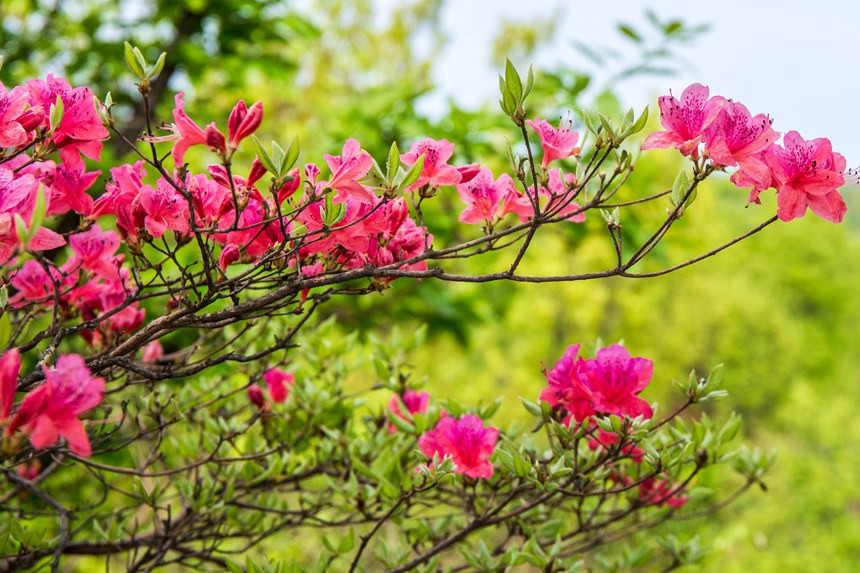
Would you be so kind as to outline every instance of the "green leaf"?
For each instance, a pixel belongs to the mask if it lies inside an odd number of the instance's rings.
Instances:
[[[256,135],[252,135],[251,137],[254,148],[258,158],[263,166],[271,173],[277,177],[277,170],[274,161],[265,148],[259,140]]]
[[[625,131],[624,136],[625,138],[629,136],[637,133],[641,131],[645,126],[647,122],[649,114],[649,109],[646,105],[642,113],[636,121]]]
[[[542,416],[542,412],[540,406],[521,397],[520,396],[520,400],[527,411],[533,415],[540,417]]]
[[[523,93],[522,100],[524,101],[528,96],[531,92],[534,86],[535,79],[532,65],[530,65],[527,76],[527,80],[525,88]]]
[[[163,69],[166,59],[166,52],[162,52],[155,64],[148,74],[148,78],[151,80],[156,78],[160,74]]]
[[[6,285],[0,285],[0,309],[5,308],[8,302],[8,294]]]
[[[517,103],[521,102],[523,98],[523,88],[520,76],[510,60],[506,58],[505,82],[508,88],[514,97]]]
[[[57,95],[55,102],[50,106],[49,121],[49,129],[53,132],[61,124],[64,114],[64,105],[60,95]]]
[[[503,111],[509,116],[513,117],[516,110],[517,104],[516,98],[507,85],[505,85],[502,92],[503,98],[501,103]]]
[[[46,212],[46,200],[44,190],[40,183],[37,193],[31,223],[28,234],[28,243],[43,225]]]
[[[618,25],[618,30],[627,37],[636,43],[641,43],[642,39],[636,31],[632,29],[629,25],[623,24]]]
[[[387,171],[387,175],[386,182],[391,182],[400,164],[400,153],[396,141],[392,143],[389,153],[386,165]]]
[[[295,135],[286,153],[286,157],[283,164],[284,171],[281,176],[293,168],[300,154],[300,147],[299,136]]]
[[[16,233],[21,248],[25,249],[29,241],[29,236],[26,224],[24,220],[19,213],[15,213],[13,217],[14,217]]]
[[[12,336],[12,326],[9,317],[8,313],[4,313],[0,318],[0,349],[4,348],[8,345],[11,340]]]
[[[139,79],[143,80],[146,76],[144,69],[145,65],[140,64],[135,53],[136,48],[133,48],[129,42],[124,42],[124,51],[125,61],[128,67],[137,75]]]
[[[422,154],[415,162],[406,174],[400,184],[399,187],[404,189],[407,188],[416,182],[419,178],[423,169],[425,158],[426,157]]]
[[[354,532],[353,528],[350,528],[348,533],[341,541],[338,547],[338,553],[346,553],[352,550],[354,546]]]
[[[678,174],[673,184],[672,192],[670,196],[671,203],[675,207],[679,205],[690,186],[690,180],[688,175],[685,170],[681,170]]]

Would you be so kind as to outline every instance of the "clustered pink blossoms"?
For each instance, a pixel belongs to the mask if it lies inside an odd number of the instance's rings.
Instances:
[[[629,418],[642,417],[649,420],[653,415],[652,407],[638,395],[650,384],[653,373],[653,361],[639,357],[631,357],[626,348],[617,344],[598,350],[596,358],[586,359],[580,356],[580,345],[576,344],[569,347],[563,356],[552,369],[545,371],[548,385],[540,394],[540,400],[549,404],[563,415],[564,424],[586,425],[592,436],[588,444],[591,449],[616,447],[621,439],[618,435],[599,429],[593,420],[594,416],[614,415]],[[673,488],[669,482],[663,479],[652,478],[640,484],[639,494],[642,502],[649,505],[662,505],[666,503],[676,508],[686,503],[687,499],[680,495],[680,488]],[[640,463],[643,456],[642,450],[630,443],[621,444],[620,451],[635,463]],[[629,485],[634,480],[620,472],[613,479]]]
[[[693,83],[683,91],[680,101],[671,95],[659,98],[662,125],[667,130],[650,134],[641,146],[643,150],[672,147],[695,160],[702,156],[710,159],[715,167],[738,167],[731,179],[738,187],[751,187],[750,202],[760,203],[759,194],[770,187],[777,190],[778,219],[789,221],[803,216],[808,209],[820,217],[832,222],[841,222],[848,209],[837,189],[845,183],[846,160],[840,153],[833,152],[830,141],[824,137],[805,141],[797,131],[786,132],[782,145],[776,143],[780,135],[771,128],[772,120],[763,114],[752,115],[744,105],[718,96],[711,97],[708,87]]]
[[[473,415],[465,415],[459,419],[449,416],[441,417],[435,428],[423,434],[418,441],[418,445],[424,455],[431,459],[438,454],[440,459],[450,457],[455,467],[454,471],[471,478],[491,478],[495,470],[489,459],[495,447],[499,431],[494,427],[485,428],[480,417]]]
[[[45,382],[27,394],[18,406],[17,411],[12,415],[17,387],[17,379],[21,364],[18,349],[12,349],[0,357],[0,423],[7,422],[4,435],[13,438],[18,431],[27,435],[33,448],[40,449],[55,445],[61,437],[65,439],[71,451],[82,456],[89,456],[91,452],[90,442],[79,416],[98,405],[102,400],[106,382],[101,378],[93,377],[80,355],[60,355],[54,368],[44,367]]]

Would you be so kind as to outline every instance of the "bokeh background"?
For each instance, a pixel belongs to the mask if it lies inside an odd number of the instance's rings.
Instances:
[[[271,2],[247,0],[157,0],[152,2],[4,0],[0,41],[6,62],[0,76],[6,86],[53,71],[102,95],[110,90],[131,135],[140,129],[140,118],[131,104],[134,88],[122,60],[121,40],[130,39],[153,60],[162,49],[169,52],[168,66],[153,90],[160,118],[169,119],[173,93],[184,89],[195,118],[225,118],[236,98],[265,101],[265,135],[284,141],[300,133],[304,161],[320,161],[322,152],[337,152],[345,138],[354,137],[379,159],[395,139],[403,150],[422,136],[455,141],[456,163],[480,161],[502,172],[504,137],[516,138],[495,104],[496,74],[507,55],[521,68],[533,61],[539,73],[531,110],[545,118],[576,117],[583,107],[613,114],[650,105],[654,119],[656,96],[697,81],[774,118],[777,131],[798,130],[807,138],[828,135],[853,165],[860,160],[860,147],[854,134],[858,85],[855,64],[857,7],[838,1],[759,3],[730,0],[709,4],[678,2],[609,2],[386,0]],[[852,571],[860,561],[860,465],[858,459],[860,383],[860,245],[857,188],[845,188],[849,217],[838,227],[811,217],[775,226],[715,258],[662,278],[547,285],[458,285],[397,281],[384,296],[345,301],[329,310],[343,333],[358,330],[363,338],[428,324],[428,341],[413,360],[430,393],[473,405],[504,397],[495,421],[504,425],[524,417],[517,396],[534,399],[542,388],[541,363],[552,365],[569,343],[623,340],[634,354],[655,360],[655,379],[646,397],[667,409],[675,402],[670,381],[724,362],[728,399],[709,407],[710,416],[726,418],[732,409],[744,415],[744,442],[765,449],[777,448],[778,462],[766,480],[767,491],[754,491],[715,517],[671,526],[681,536],[700,535],[714,550],[700,570],[727,572]],[[657,270],[705,251],[767,219],[776,209],[772,195],[760,206],[746,206],[746,194],[720,178],[706,183],[693,207],[641,270]],[[596,270],[610,262],[611,249],[600,219],[541,237],[524,264],[528,271],[544,274]],[[668,188],[683,162],[668,149],[643,156],[626,192],[633,197]],[[475,231],[451,224],[460,208],[453,193],[441,197],[431,225],[441,245]],[[621,221],[628,242],[647,235],[666,205],[640,209]],[[490,257],[471,264],[471,272],[495,270],[505,261]],[[359,388],[373,383],[370,365],[352,381]],[[735,484],[731,475],[704,484],[719,490]],[[107,164],[123,161],[119,147],[106,150]]]

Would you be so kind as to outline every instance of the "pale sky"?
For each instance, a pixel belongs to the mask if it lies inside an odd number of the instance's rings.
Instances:
[[[677,77],[661,77],[624,84],[621,95],[625,104],[639,109],[646,104],[656,104],[656,97],[671,90],[678,96],[688,83],[699,82],[709,86],[712,92],[744,103],[752,113],[768,113],[774,120],[774,129],[782,133],[796,129],[804,138],[829,137],[835,149],[847,157],[849,167],[860,164],[860,143],[854,130],[858,122],[857,104],[860,99],[860,76],[855,68],[860,50],[856,41],[860,33],[860,3],[843,0],[783,0],[778,2],[747,0],[688,1],[670,0],[619,0],[599,2],[592,0],[448,0],[443,10],[443,23],[450,39],[438,60],[433,74],[440,91],[423,104],[426,109],[437,108],[446,97],[452,97],[462,105],[473,106],[482,101],[498,99],[496,74],[500,71],[491,66],[492,41],[500,29],[502,19],[528,21],[559,13],[560,20],[554,42],[534,56],[536,69],[567,61],[586,66],[588,61],[569,46],[572,39],[589,44],[596,42],[622,49],[626,43],[614,29],[621,20],[645,29],[644,8],[651,7],[663,20],[677,17],[689,24],[710,23],[712,28],[693,45],[680,51],[691,67]],[[382,10],[396,0],[374,0]]]

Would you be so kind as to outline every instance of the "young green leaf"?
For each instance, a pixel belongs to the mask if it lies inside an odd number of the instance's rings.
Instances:
[[[415,162],[406,174],[399,186],[401,188],[407,188],[416,182],[419,178],[423,170],[425,156],[422,154]]]
[[[144,69],[146,65],[141,65],[138,61],[135,52],[135,48],[133,48],[129,42],[124,42],[124,51],[125,61],[128,67],[137,75],[139,79],[144,79],[146,76]]]

